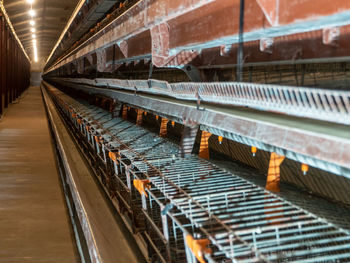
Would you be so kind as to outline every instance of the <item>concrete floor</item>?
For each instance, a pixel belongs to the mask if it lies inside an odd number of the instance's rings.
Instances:
[[[10,105],[4,117],[0,122],[0,262],[78,262],[79,259],[60,183],[50,138],[46,115],[39,87],[31,87],[25,93],[19,103]]]

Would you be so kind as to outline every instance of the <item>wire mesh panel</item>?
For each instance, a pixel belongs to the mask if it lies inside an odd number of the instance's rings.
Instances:
[[[151,227],[145,229],[145,234],[160,239],[159,244],[158,252],[161,258],[167,253],[176,255],[169,257],[177,262],[189,260],[196,254],[188,242],[188,234],[198,240],[209,239],[211,251],[202,250],[208,261],[256,262],[341,262],[350,261],[350,233],[256,185],[209,162],[194,155],[181,159],[177,145],[143,128],[120,118],[114,118],[107,112],[95,106],[79,102],[55,89],[48,89],[61,107],[80,130],[87,141],[96,135],[101,142],[93,143],[95,151],[106,159],[107,154],[113,153],[110,158],[115,158],[114,175],[122,181],[126,188],[132,189],[131,180],[146,179],[141,197],[137,195],[138,202],[142,201],[142,212]],[[178,249],[170,249],[170,243]],[[184,250],[192,252],[192,257]],[[116,158],[112,156],[117,152]],[[99,150],[101,145],[103,150]]]

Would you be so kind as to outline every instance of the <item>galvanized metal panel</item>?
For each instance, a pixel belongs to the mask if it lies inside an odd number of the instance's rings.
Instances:
[[[198,233],[208,238],[227,258],[249,262],[262,261],[276,261],[281,259],[304,262],[318,262],[324,260],[349,258],[349,232],[336,227],[324,220],[238,177],[230,174],[209,162],[194,156],[187,158],[179,158],[173,156],[179,147],[139,127],[119,118],[114,119],[109,113],[95,106],[77,102],[53,88],[49,88],[50,93],[55,97],[65,115],[81,134],[86,141],[100,154],[100,145],[94,142],[93,136],[102,136],[104,148],[108,151],[118,150],[121,157],[119,161],[123,167],[127,165],[123,161],[131,162],[134,168],[129,171],[137,178],[146,178],[150,180],[152,186],[144,191],[153,198],[157,198],[156,192],[160,192],[178,209],[186,216],[192,225],[192,228],[180,228],[186,236],[189,231],[192,235],[195,227]],[[147,203],[143,195],[143,211],[147,212]],[[116,167],[115,168],[115,176],[123,176]],[[216,260],[217,254],[212,254],[211,259]],[[77,122],[78,118],[84,121]],[[168,212],[172,219],[173,214]]]

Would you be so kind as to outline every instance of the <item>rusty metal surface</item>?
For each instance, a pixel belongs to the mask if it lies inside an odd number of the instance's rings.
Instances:
[[[117,52],[115,57],[103,58],[108,63],[121,64],[126,60],[137,61],[147,57],[152,57],[153,64],[159,67],[181,67],[190,63],[199,66],[230,64],[235,60],[238,37],[238,20],[230,18],[239,16],[239,0],[210,0],[182,1],[178,2],[161,0],[141,1],[131,8],[124,14],[117,18],[47,70],[49,72],[87,56],[96,53],[99,57],[102,50],[114,46]],[[334,59],[344,57],[348,57],[349,29],[350,20],[348,19],[350,7],[348,1],[338,0],[330,7],[326,9],[322,6],[327,0],[323,0],[315,7],[312,0],[299,1],[297,0],[289,1],[248,0],[245,5],[246,22],[244,28],[243,38],[245,42],[244,57],[244,62],[281,61],[291,61],[314,58],[321,59]],[[260,47],[265,45],[266,39],[270,41],[271,45],[268,49]],[[146,48],[141,48],[137,43],[141,38]],[[127,52],[118,50],[122,45]]]
[[[214,134],[248,145],[252,145],[270,152],[275,152],[288,158],[346,177],[350,176],[349,170],[350,166],[348,161],[350,152],[349,128],[345,126],[305,119],[294,118],[283,115],[236,108],[228,108],[203,104],[204,110],[198,110],[195,102],[184,101],[144,94],[137,94],[108,89],[96,88],[82,85],[72,84],[65,87],[73,88],[89,94],[100,94],[144,110],[149,111],[172,120],[182,123],[186,120],[190,120],[194,123],[200,124],[202,129],[206,130]]]
[[[103,18],[110,9],[116,4],[116,0],[105,0],[101,1],[95,0],[90,1],[84,1],[84,3],[80,5],[81,7],[77,10],[77,16],[73,17],[71,23],[66,25],[66,31],[63,31],[59,40],[57,44],[52,50],[49,57],[47,58],[46,63],[49,64],[60,56],[62,51],[67,49],[74,45],[89,29],[96,25],[97,22]],[[58,44],[60,44],[60,48],[58,50]]]
[[[12,27],[9,23],[7,17],[3,12],[3,8],[0,11],[0,79],[0,116],[3,116],[5,109],[21,95],[25,89],[29,87],[30,72],[30,62],[28,57],[13,31]]]
[[[213,0],[179,1],[161,0],[157,1],[153,0],[151,1],[140,1],[126,12],[119,17],[83,44],[84,48],[73,51],[74,54],[70,57],[68,57],[64,63],[60,62],[60,63],[50,68],[47,72],[59,67],[78,58],[88,54],[96,50],[110,46],[117,43],[120,44],[125,38],[129,38],[150,28],[160,23],[194,10],[206,4],[215,1]]]
[[[149,132],[141,127],[116,117],[98,107],[74,100],[53,87],[47,88],[70,122],[90,145],[92,150],[106,163],[109,152],[116,152],[119,157],[114,164],[114,176],[128,183],[128,187],[131,191],[130,179],[149,179],[151,183],[149,188],[145,188],[142,197],[142,210],[151,220],[157,218],[154,214],[156,207],[160,206],[160,216],[165,216],[165,222],[171,222],[175,230],[171,231],[164,222],[159,227],[159,234],[168,242],[175,239],[176,243],[185,241],[181,236],[193,235],[198,238],[208,238],[213,245],[214,253],[203,252],[210,262],[220,262],[226,258],[246,262],[278,262],[282,260],[297,262],[317,262],[331,260],[347,260],[349,256],[349,233],[259,187],[242,179],[236,175],[231,174],[207,161],[194,156],[183,158],[176,156],[178,146]],[[177,219],[183,215],[190,221],[186,226]],[[103,141],[95,141],[94,136],[101,137]],[[187,250],[187,262],[192,254]],[[186,242],[183,247],[188,248]]]

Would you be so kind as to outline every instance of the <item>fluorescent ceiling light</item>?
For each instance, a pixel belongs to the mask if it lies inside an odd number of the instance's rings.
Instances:
[[[28,2],[26,3],[33,4],[34,2],[34,0],[25,0]]]
[[[35,39],[36,38],[36,34],[32,34],[32,38]]]
[[[35,11],[31,9],[29,12],[29,15],[32,17],[36,16],[35,15]]]
[[[31,32],[34,33],[36,31],[35,28],[31,28]]]
[[[37,62],[38,62],[38,55],[37,52],[38,54],[37,49],[36,43],[35,41],[34,48],[34,61]]]
[[[34,26],[35,25],[35,21],[33,20],[31,20],[30,23],[30,25]]]

